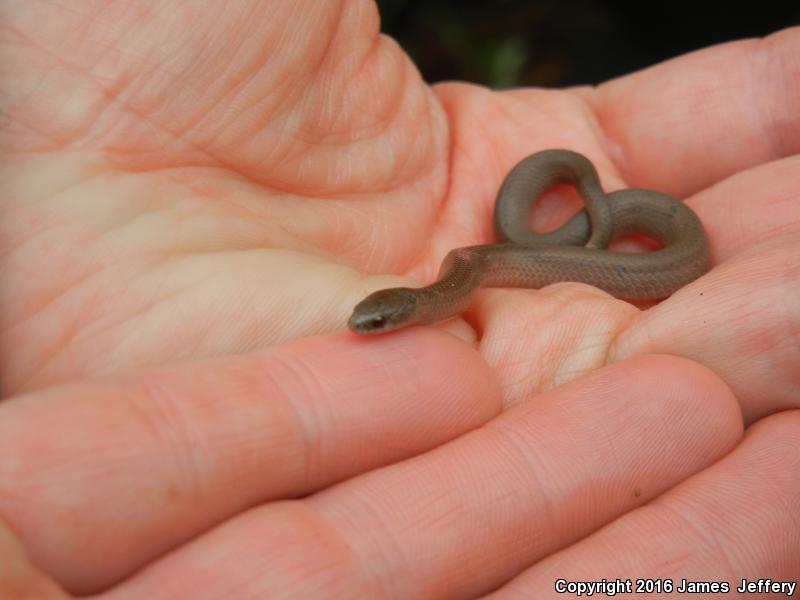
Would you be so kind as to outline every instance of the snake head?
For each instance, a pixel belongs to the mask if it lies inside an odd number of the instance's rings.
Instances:
[[[348,322],[348,327],[355,333],[363,335],[388,332],[412,324],[418,320],[415,316],[417,304],[414,290],[407,288],[391,288],[374,292],[356,305]]]

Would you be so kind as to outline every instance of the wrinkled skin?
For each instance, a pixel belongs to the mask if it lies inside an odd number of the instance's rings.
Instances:
[[[104,598],[408,598],[473,597],[493,591],[501,598],[555,598],[554,579],[661,577],[679,579],[800,578],[798,445],[800,423],[800,30],[704,50],[593,89],[492,91],[462,83],[427,87],[396,43],[379,35],[376,9],[370,1],[102,2],[64,3],[8,0],[2,4],[2,231],[0,461],[0,597],[60,597],[93,592]],[[344,329],[353,305],[372,290],[430,280],[448,249],[491,240],[490,206],[504,173],[522,156],[549,147],[570,147],[592,158],[607,189],[640,186],[687,198],[710,232],[712,271],[658,306],[643,310],[580,284],[483,292],[462,320],[363,339]],[[553,226],[576,206],[551,195],[534,217],[540,227]]]

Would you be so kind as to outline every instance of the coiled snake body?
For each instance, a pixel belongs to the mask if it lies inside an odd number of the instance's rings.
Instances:
[[[357,304],[348,323],[349,329],[359,334],[382,333],[413,324],[432,323],[458,314],[467,309],[479,287],[513,287],[536,288],[563,281],[575,281],[593,285],[623,299],[650,300],[665,298],[706,272],[709,267],[709,248],[706,234],[697,215],[684,204],[667,195],[650,190],[630,189],[604,194],[593,164],[585,157],[569,150],[546,150],[525,158],[512,169],[500,189],[495,206],[494,223],[499,243],[453,249],[444,259],[437,282],[421,288],[393,288],[376,291]],[[548,188],[559,183],[573,184],[587,206],[557,230],[547,234],[537,234],[528,228],[528,215],[535,200]],[[605,249],[615,237],[634,233],[649,236],[665,246],[661,249],[645,253],[617,253]]]

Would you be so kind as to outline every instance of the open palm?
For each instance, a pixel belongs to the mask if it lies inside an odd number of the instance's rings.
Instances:
[[[10,556],[19,550],[14,585],[48,586],[20,556],[23,546],[35,566],[73,592],[107,590],[109,597],[175,596],[358,595],[365,597],[470,597],[516,579],[497,594],[548,597],[558,577],[800,578],[797,460],[800,396],[800,86],[800,30],[710,49],[592,89],[494,91],[458,83],[427,87],[399,47],[380,35],[372,2],[264,2],[157,4],[114,2],[66,8],[22,0],[3,5],[4,103],[0,366],[4,396],[19,398],[0,407],[0,516],[21,541],[0,542]],[[486,290],[461,322],[448,325],[460,338],[427,327],[363,341],[342,330],[353,304],[375,288],[431,280],[448,249],[492,240],[490,214],[498,186],[514,162],[535,151],[553,147],[578,150],[594,160],[606,188],[648,187],[686,198],[704,222],[712,243],[713,271],[646,312],[582,284],[564,283],[544,290]],[[546,227],[575,207],[548,196],[535,217]],[[760,540],[746,557],[733,549]]]

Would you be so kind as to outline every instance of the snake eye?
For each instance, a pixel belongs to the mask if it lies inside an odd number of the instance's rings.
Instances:
[[[382,316],[378,316],[371,319],[368,323],[368,327],[373,330],[381,328],[386,322],[386,318]]]

